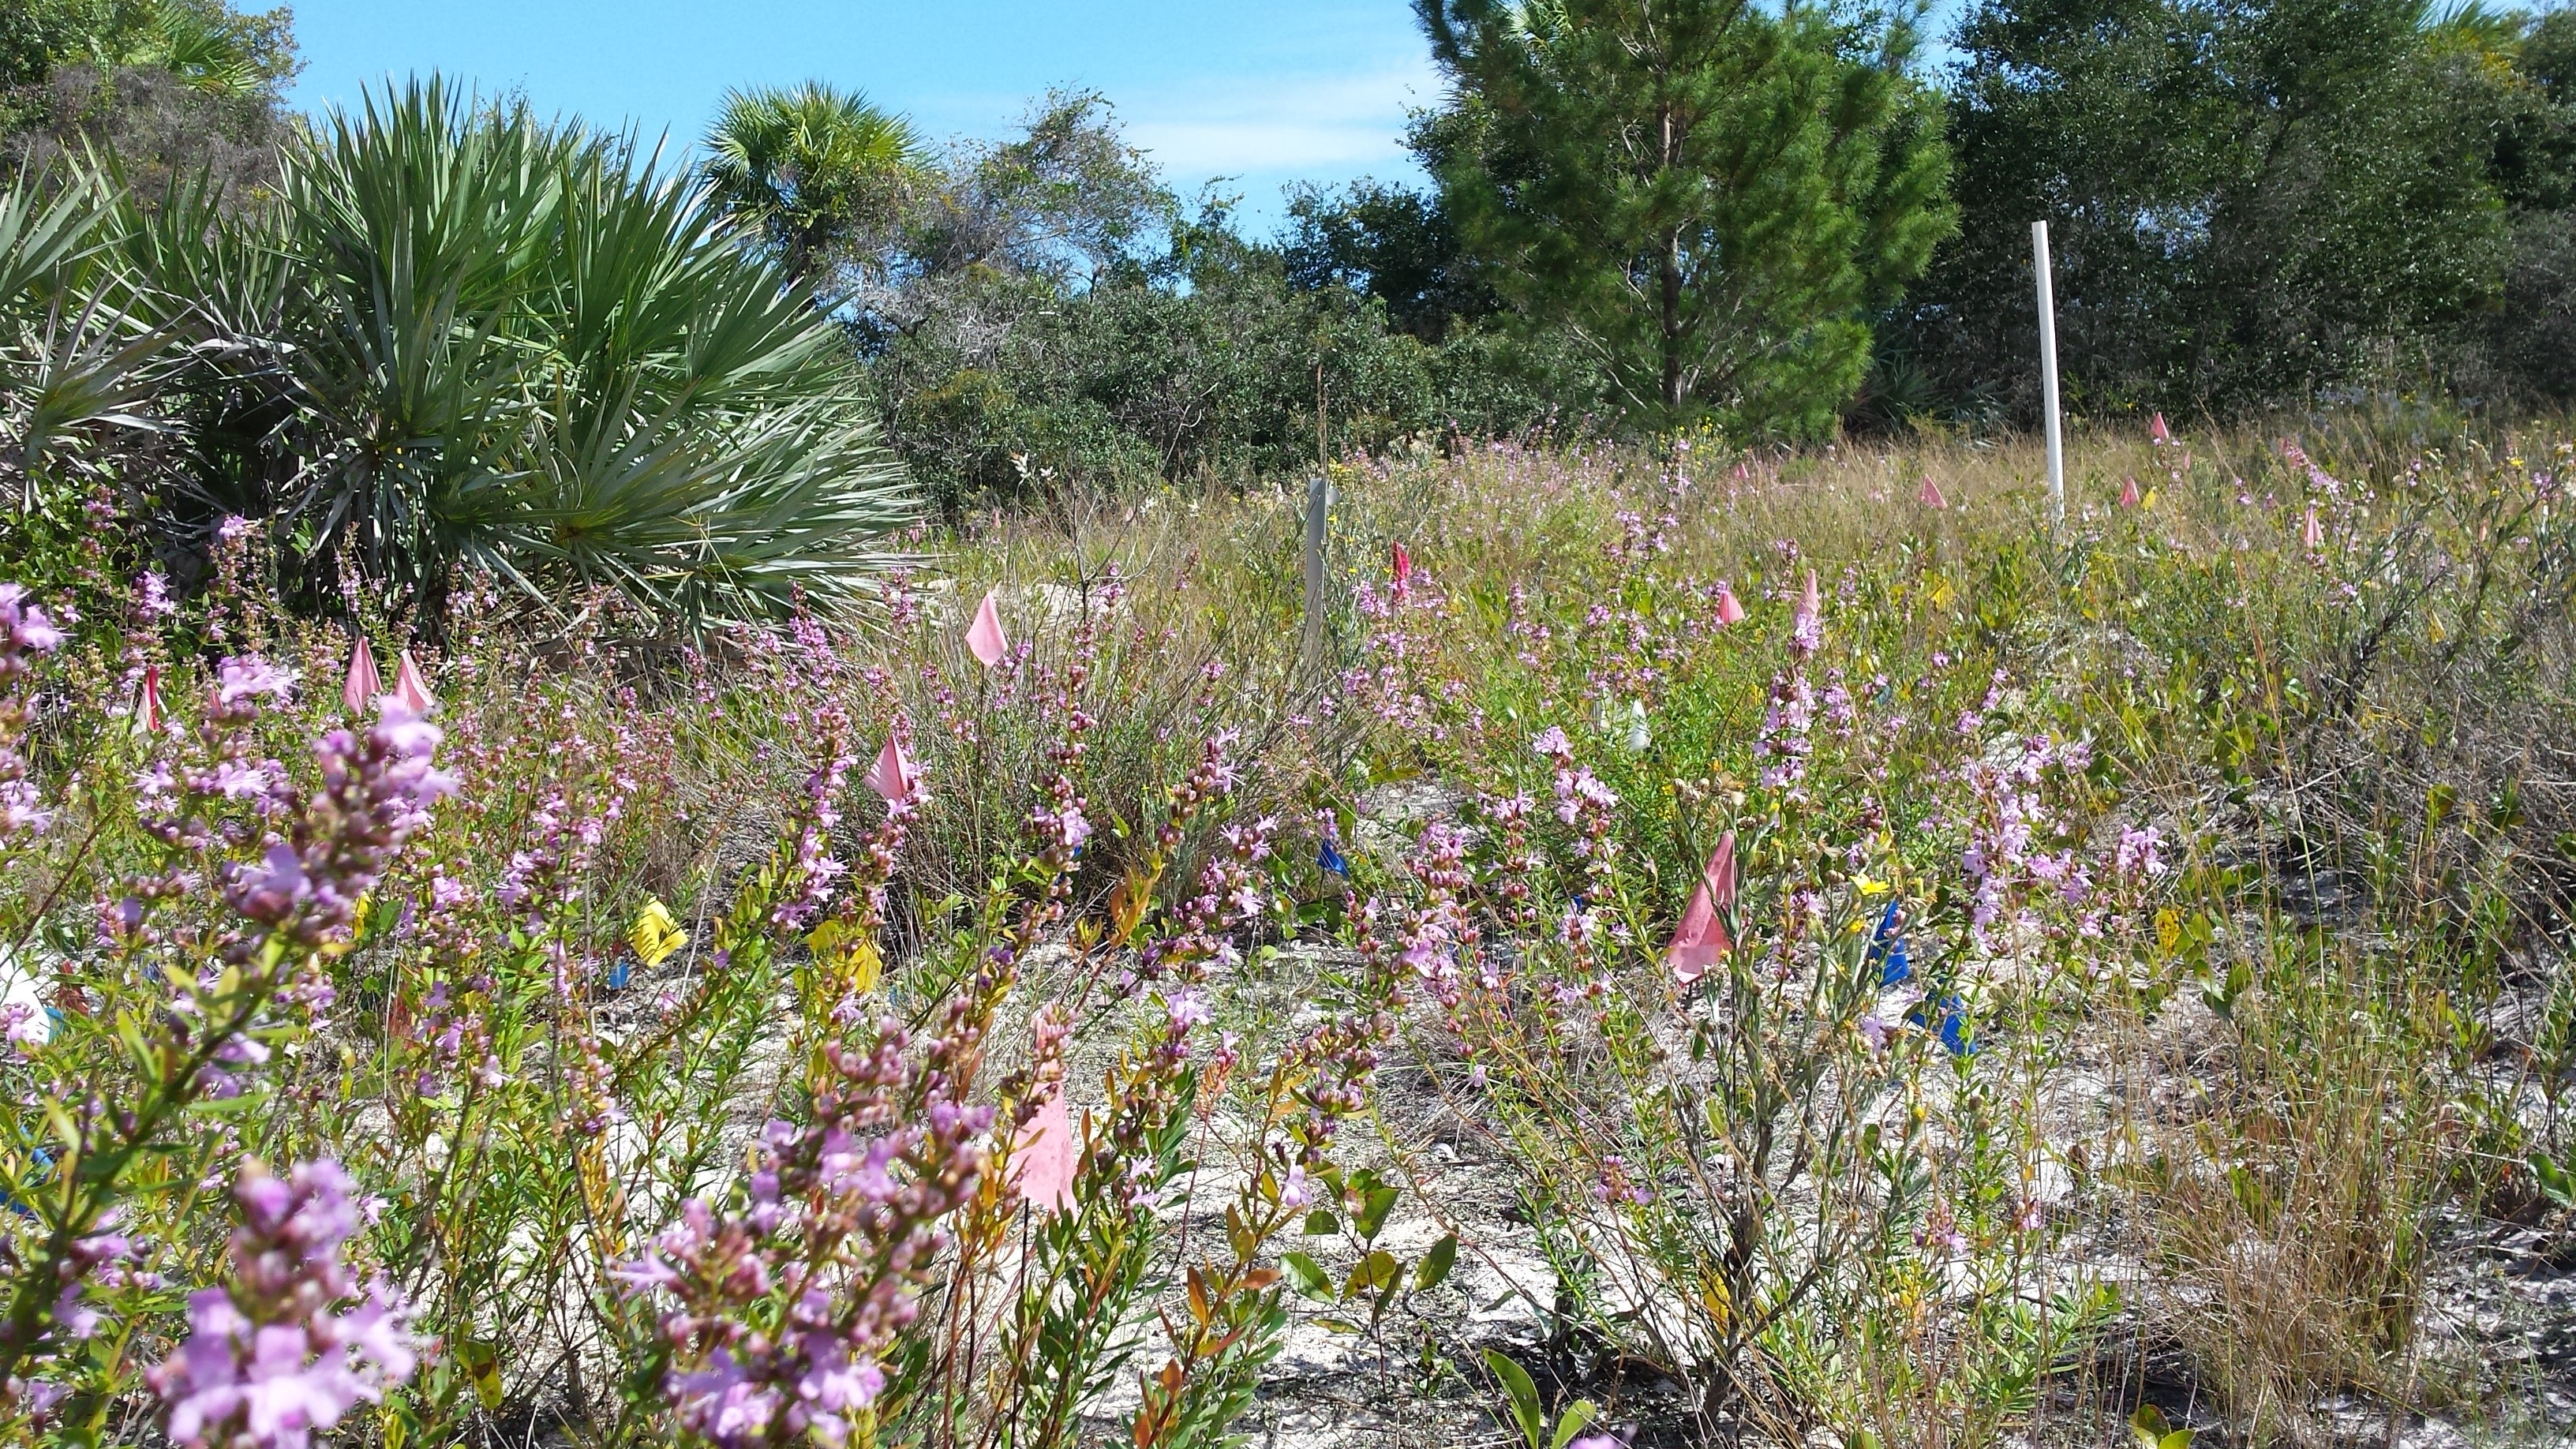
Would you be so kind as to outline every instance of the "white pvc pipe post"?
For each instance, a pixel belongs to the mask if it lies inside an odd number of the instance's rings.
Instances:
[[[2062,525],[2066,512],[2058,367],[2054,318],[2053,286],[2047,221],[2032,222],[2032,241],[2036,279],[2047,474],[2051,504],[2055,520]]]

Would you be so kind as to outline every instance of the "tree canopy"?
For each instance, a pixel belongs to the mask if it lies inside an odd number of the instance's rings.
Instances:
[[[1952,221],[1942,190],[1948,165],[1935,98],[1914,76],[1915,31],[1900,17],[1849,18],[1796,4],[1776,12],[1734,0],[1567,0],[1539,5],[1487,0],[1417,0],[1435,55],[1455,85],[1455,105],[1422,130],[1421,146],[1470,245],[1494,260],[1493,284],[1507,299],[1579,336],[1632,408],[1666,422],[1708,411],[1748,431],[1811,433],[1826,427],[1860,380],[1871,346],[1864,310],[1919,274]]]
[[[2471,10],[2437,13],[2421,0],[1981,0],[1961,21],[1951,106],[1963,231],[1908,303],[1910,343],[1959,390],[2027,385],[2032,310],[2026,225],[2034,217],[2052,220],[2061,348],[2076,406],[2238,406],[2408,366],[2427,367],[2495,297],[2510,252],[2506,207],[2496,179],[2498,137],[2524,86],[2511,67],[2512,25]]]

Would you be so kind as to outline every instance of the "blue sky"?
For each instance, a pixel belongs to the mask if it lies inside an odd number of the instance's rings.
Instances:
[[[1051,85],[1096,89],[1115,103],[1133,141],[1149,150],[1185,195],[1211,176],[1229,175],[1256,230],[1277,219],[1281,186],[1300,179],[1330,184],[1361,176],[1419,179],[1400,142],[1408,108],[1434,102],[1440,84],[1405,0],[1308,0],[1295,4],[1213,1],[951,0],[938,5],[870,0],[695,0],[294,0],[295,28],[306,61],[292,98],[307,109],[346,102],[387,73],[439,70],[490,89],[520,89],[539,110],[635,124],[685,143],[699,135],[727,87],[825,79],[909,114],[934,138],[998,135]]]

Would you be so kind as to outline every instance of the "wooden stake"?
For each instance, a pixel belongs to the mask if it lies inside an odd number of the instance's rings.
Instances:
[[[1320,472],[1310,480],[1305,521],[1304,568],[1304,624],[1301,655],[1310,678],[1320,679],[1323,667],[1325,556],[1328,510],[1332,495],[1328,477]]]

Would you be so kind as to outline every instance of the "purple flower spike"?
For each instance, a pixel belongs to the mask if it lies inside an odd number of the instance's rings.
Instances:
[[[189,1297],[190,1338],[147,1378],[167,1407],[170,1438],[193,1449],[219,1443],[230,1449],[309,1449],[315,1435],[332,1430],[358,1403],[379,1401],[386,1386],[408,1379],[419,1357],[400,1308],[381,1285],[345,1314],[331,1311],[357,1291],[338,1254],[359,1219],[349,1178],[328,1160],[297,1165],[283,1181],[254,1163],[245,1167],[233,1194],[243,1222],[232,1239],[233,1279],[229,1286],[204,1288]]]

